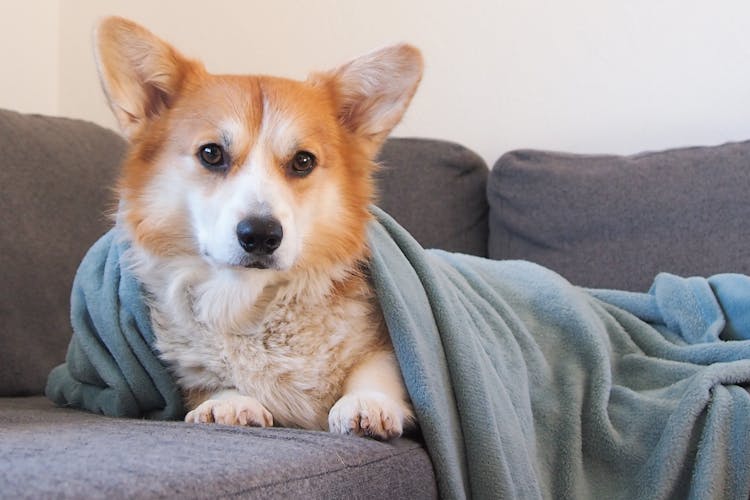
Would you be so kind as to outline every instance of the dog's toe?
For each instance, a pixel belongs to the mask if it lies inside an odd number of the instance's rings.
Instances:
[[[401,435],[403,431],[404,414],[399,404],[384,394],[377,392],[363,392],[344,395],[334,406],[329,413],[329,431],[344,434],[353,434],[372,437],[381,440],[387,440],[395,438]]]
[[[228,425],[263,427],[269,427],[273,425],[273,418],[271,414],[262,404],[252,397],[244,396],[235,396],[225,399],[212,399],[205,401],[186,415],[185,421],[192,423],[216,423]]]
[[[185,422],[194,423],[213,423],[214,421],[212,409],[211,405],[207,405],[205,401],[204,403],[199,406],[195,409],[187,413],[185,417]]]

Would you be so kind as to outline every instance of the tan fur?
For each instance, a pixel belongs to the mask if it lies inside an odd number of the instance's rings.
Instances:
[[[120,18],[108,18],[97,29],[97,56],[100,76],[110,105],[131,145],[119,183],[118,225],[132,244],[127,259],[147,291],[160,355],[171,367],[191,409],[186,421],[265,426],[273,424],[391,438],[414,425],[414,418],[383,319],[367,276],[366,228],[373,195],[373,156],[404,112],[421,78],[422,64],[418,50],[405,45],[383,49],[302,82],[271,77],[212,75],[140,26]],[[240,219],[257,215],[272,215],[283,226],[283,239],[267,269],[243,268],[243,252],[233,232]],[[231,161],[220,174],[203,167],[195,151],[210,143],[220,144]],[[299,150],[313,153],[318,166],[306,176],[298,176],[288,167]]]

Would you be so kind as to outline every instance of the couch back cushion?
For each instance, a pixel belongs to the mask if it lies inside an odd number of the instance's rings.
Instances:
[[[63,360],[70,337],[69,302],[71,284],[77,265],[88,248],[110,225],[104,211],[111,206],[111,188],[116,170],[125,149],[124,141],[113,132],[84,121],[29,115],[0,110],[0,185],[3,189],[0,202],[0,320],[0,396],[34,394],[42,392],[49,370]]]
[[[387,141],[379,156],[380,170],[377,175],[379,190],[378,205],[391,215],[414,236],[423,247],[440,249],[482,256],[487,256],[488,218],[488,205],[486,200],[487,166],[480,156],[465,147],[455,143],[431,139],[393,138]]]
[[[686,276],[733,272],[748,273],[750,267],[750,141],[711,147],[696,147],[627,156],[589,156],[526,150],[507,153],[494,166],[488,185],[490,212],[489,256],[496,259],[527,259],[551,268],[578,285],[644,291],[648,289],[656,273],[664,271]]]

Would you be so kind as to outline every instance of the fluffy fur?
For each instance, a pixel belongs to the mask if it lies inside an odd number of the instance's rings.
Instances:
[[[393,438],[414,424],[414,417],[379,308],[367,276],[366,227],[373,195],[373,157],[410,102],[422,75],[421,54],[411,46],[399,45],[368,54],[331,71],[315,74],[303,82],[271,77],[214,75],[138,25],[120,18],[107,18],[96,29],[96,54],[102,85],[130,147],[118,185],[119,203],[117,222],[132,244],[128,260],[147,291],[160,356],[170,364],[190,408],[186,421],[265,426],[280,425],[372,436],[381,439]],[[277,221],[284,234],[278,247],[268,255],[256,256],[238,243],[239,223],[250,216]],[[208,144],[221,149],[225,162],[220,169],[207,165],[200,153]],[[299,153],[314,161],[311,170],[299,171]]]

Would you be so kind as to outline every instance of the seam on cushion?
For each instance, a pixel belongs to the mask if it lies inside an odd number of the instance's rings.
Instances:
[[[268,440],[301,441],[310,444],[319,444],[319,440],[307,434],[309,432],[314,432],[316,437],[323,435],[333,437],[339,437],[335,434],[324,431],[311,431],[289,428],[271,428],[265,430],[290,430],[295,431],[294,434],[269,433],[259,428],[247,428],[228,426],[217,424],[208,424],[214,426],[208,428],[212,433],[216,432],[224,434],[251,436]],[[174,428],[184,425],[191,425],[176,421],[135,420],[143,425],[162,427],[169,428]],[[417,441],[408,440],[410,443],[406,449],[411,450],[417,448],[424,449]],[[370,440],[377,445],[387,445],[378,441]],[[191,429],[201,429],[200,425],[188,427]],[[390,447],[389,449],[397,450],[397,448]],[[358,438],[361,439],[369,439],[367,438]]]
[[[414,452],[416,448],[410,448],[406,450],[360,464],[354,465],[346,464],[342,458],[337,455],[342,465],[342,467],[332,469],[322,472],[311,474],[304,476],[270,482],[224,494],[225,497],[234,497],[265,488],[312,479],[348,470],[355,470],[370,466],[377,463],[391,460]],[[427,459],[432,469],[431,460]],[[424,448],[419,448],[425,452]]]

